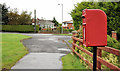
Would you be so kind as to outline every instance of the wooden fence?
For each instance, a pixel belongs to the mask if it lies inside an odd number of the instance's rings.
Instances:
[[[120,68],[119,68],[116,66],[106,61],[101,58],[102,56],[102,50],[109,52],[118,56],[120,56],[120,50],[115,49],[110,47],[97,47],[97,70],[100,71],[101,69],[101,64],[103,64],[109,68],[114,71],[120,71]],[[85,58],[81,56],[80,53],[79,53],[75,51],[75,47],[76,47],[90,56],[93,57],[93,53],[92,53],[85,49],[77,45],[76,42],[79,41],[79,45],[83,45],[83,40],[78,38],[77,38],[73,35],[72,37],[73,41],[72,45],[74,46],[71,48],[73,52],[77,55],[84,61],[88,64],[91,69],[93,69],[93,64],[91,64],[88,60],[84,59]]]

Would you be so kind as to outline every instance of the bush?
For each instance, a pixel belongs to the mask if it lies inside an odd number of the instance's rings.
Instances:
[[[72,29],[69,29],[68,30],[70,33],[75,30]]]
[[[6,31],[19,32],[34,32],[34,26],[32,25],[2,25],[2,31]],[[39,26],[37,24],[36,29],[37,33],[39,30]]]
[[[51,28],[47,28],[46,31],[50,33],[52,33],[52,29]]]
[[[102,51],[102,59],[106,60],[108,62],[113,64],[118,67],[120,67],[119,61],[120,57],[111,53],[104,51]],[[107,46],[117,49],[119,49],[120,50],[120,49],[119,46],[120,48],[120,43],[116,40],[108,35],[107,36]],[[75,50],[79,53],[81,53],[79,54],[91,63],[93,63],[93,58],[88,55],[82,51],[80,50],[76,47],[75,46]],[[89,51],[93,53],[93,47],[87,47],[80,45],[80,46]],[[81,58],[80,61],[80,62],[84,64],[86,68],[90,68],[89,67]],[[109,68],[102,64],[102,69],[109,69]],[[79,43],[77,40],[76,44],[79,45]],[[71,41],[72,40],[68,41],[71,42]]]
[[[68,29],[63,28],[63,33],[66,34],[70,33],[68,30]]]
[[[63,27],[63,31],[68,31],[68,29],[64,29]]]
[[[63,27],[59,26],[58,25],[57,30],[60,34],[62,30],[62,28]]]
[[[42,30],[41,26],[40,28],[39,26],[39,30]]]
[[[116,40],[108,35],[107,36],[107,46],[112,47],[116,49],[119,49],[120,51],[120,43]]]
[[[74,30],[72,29],[63,29],[63,32],[66,33],[70,33]]]

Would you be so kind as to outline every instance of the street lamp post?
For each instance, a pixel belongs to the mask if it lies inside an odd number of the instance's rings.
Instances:
[[[35,22],[34,27],[34,31],[36,34],[36,10],[34,10],[34,16]]]
[[[62,24],[63,22],[63,4],[57,4],[60,5],[62,6]],[[63,26],[61,32],[63,35]]]

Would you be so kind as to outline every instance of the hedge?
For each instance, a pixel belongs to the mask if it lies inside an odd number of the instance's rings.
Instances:
[[[32,25],[2,25],[2,31],[6,31],[17,32],[34,32],[34,26]],[[37,24],[36,29],[37,33],[39,30],[39,26]]]

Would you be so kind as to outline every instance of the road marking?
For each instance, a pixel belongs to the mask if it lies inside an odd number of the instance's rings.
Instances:
[[[70,49],[63,48],[59,48],[58,50],[65,51],[70,51]]]
[[[60,57],[67,55],[65,54],[60,54]]]

